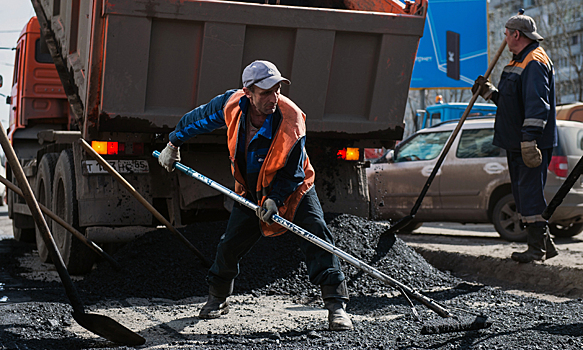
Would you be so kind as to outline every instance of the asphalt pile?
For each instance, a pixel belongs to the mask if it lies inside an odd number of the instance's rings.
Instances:
[[[137,297],[148,298],[163,298],[177,300],[194,296],[205,296],[209,293],[206,281],[207,268],[203,267],[195,256],[164,228],[146,234],[123,247],[113,256],[123,268],[117,272],[105,261],[101,262],[79,285],[88,299]],[[344,214],[327,218],[337,247],[407,285],[415,289],[428,290],[436,287],[453,286],[461,282],[457,278],[437,270],[401,240],[393,235],[382,235],[389,227],[358,217]],[[236,280],[234,293],[251,293],[273,295],[290,295],[301,300],[313,299],[319,297],[319,287],[309,283],[303,256],[298,247],[297,240],[303,239],[289,232],[284,235],[272,238],[262,238],[242,260],[240,266],[240,274]],[[182,233],[206,256],[212,261],[218,242],[226,227],[226,221],[199,223],[187,226]],[[343,269],[346,275],[351,295],[367,295],[391,291],[392,287],[386,285],[348,264],[344,264]]]

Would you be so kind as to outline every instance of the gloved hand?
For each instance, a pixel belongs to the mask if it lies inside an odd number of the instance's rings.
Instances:
[[[530,168],[535,168],[539,166],[542,162],[542,155],[536,144],[536,141],[525,141],[521,142],[521,152],[523,160],[526,166]]]
[[[174,162],[180,162],[181,158],[180,157],[180,153],[179,148],[172,145],[169,142],[164,149],[160,154],[158,158],[159,164],[163,166],[168,172],[174,171]]]
[[[493,92],[498,91],[486,78],[480,75],[475,81],[475,83],[471,90],[473,95],[474,94],[479,90],[479,95],[485,99],[485,100],[489,100],[491,97]]]
[[[267,223],[269,225],[273,224],[275,222],[270,217],[274,214],[278,215],[279,214],[277,205],[276,205],[275,201],[269,198],[264,201],[263,205],[258,207],[256,211],[256,215],[263,221]]]

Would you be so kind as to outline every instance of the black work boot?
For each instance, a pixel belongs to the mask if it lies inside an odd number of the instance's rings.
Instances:
[[[544,261],[546,252],[545,248],[547,237],[546,227],[542,227],[533,225],[529,225],[527,228],[528,232],[527,240],[528,248],[526,251],[521,253],[517,252],[513,252],[511,256],[512,259],[520,263],[528,263],[536,260],[540,261]]]
[[[346,304],[348,300],[348,292],[345,281],[344,281],[337,285],[321,285],[322,296],[325,306],[328,311],[329,329],[335,331],[341,331],[353,329],[352,323],[348,315],[345,310]]]
[[[218,318],[222,315],[229,313],[229,304],[226,297],[217,297],[211,294],[209,294],[207,302],[201,309],[198,317],[202,319],[213,319]]]
[[[209,295],[206,304],[202,308],[199,313],[199,318],[204,319],[213,319],[218,318],[222,315],[229,313],[229,304],[226,298],[233,292],[233,281],[231,284],[224,287],[215,287],[211,286],[209,289]]]

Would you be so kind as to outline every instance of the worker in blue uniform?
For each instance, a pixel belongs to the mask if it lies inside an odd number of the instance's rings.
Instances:
[[[546,206],[544,191],[548,166],[552,156],[553,148],[557,145],[555,87],[555,74],[552,62],[539,43],[543,38],[537,31],[535,22],[531,17],[524,15],[515,15],[506,22],[504,35],[509,50],[514,56],[503,72],[497,89],[483,75],[477,78],[472,89],[473,93],[478,92],[484,99],[493,101],[497,106],[494,137],[493,144],[506,150],[512,190],[518,212],[522,222],[526,226],[528,249],[524,252],[515,252],[510,256],[513,260],[523,263],[551,258],[559,255],[550,236],[546,220],[541,216]]]

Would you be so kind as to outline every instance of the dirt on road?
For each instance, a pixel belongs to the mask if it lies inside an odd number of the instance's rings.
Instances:
[[[107,315],[144,337],[147,343],[141,349],[420,349],[581,349],[583,333],[583,304],[580,298],[557,302],[508,293],[499,288],[465,280],[435,268],[398,237],[383,234],[387,226],[357,217],[342,215],[327,218],[338,247],[407,285],[420,291],[460,316],[472,316],[465,311],[488,316],[494,325],[484,330],[431,335],[420,335],[421,324],[414,319],[408,302],[394,289],[345,264],[351,300],[347,308],[356,328],[346,332],[327,331],[326,313],[323,309],[318,287],[310,284],[294,235],[290,233],[280,237],[262,239],[242,261],[229,314],[217,320],[201,320],[196,317],[209,289],[205,281],[206,271],[188,249],[184,248],[165,229],[151,232],[122,247],[114,256],[124,268],[117,272],[101,261],[89,275],[75,282],[89,312]],[[29,262],[35,259],[32,247],[12,240],[0,241],[1,275],[7,282],[2,293],[8,298],[0,307],[0,349],[61,349],[126,348],[105,340],[83,329],[71,317],[71,309],[54,272]],[[191,224],[182,231],[206,256],[212,257],[219,238],[225,227],[225,222]],[[414,302],[423,320],[439,319],[437,314]]]

